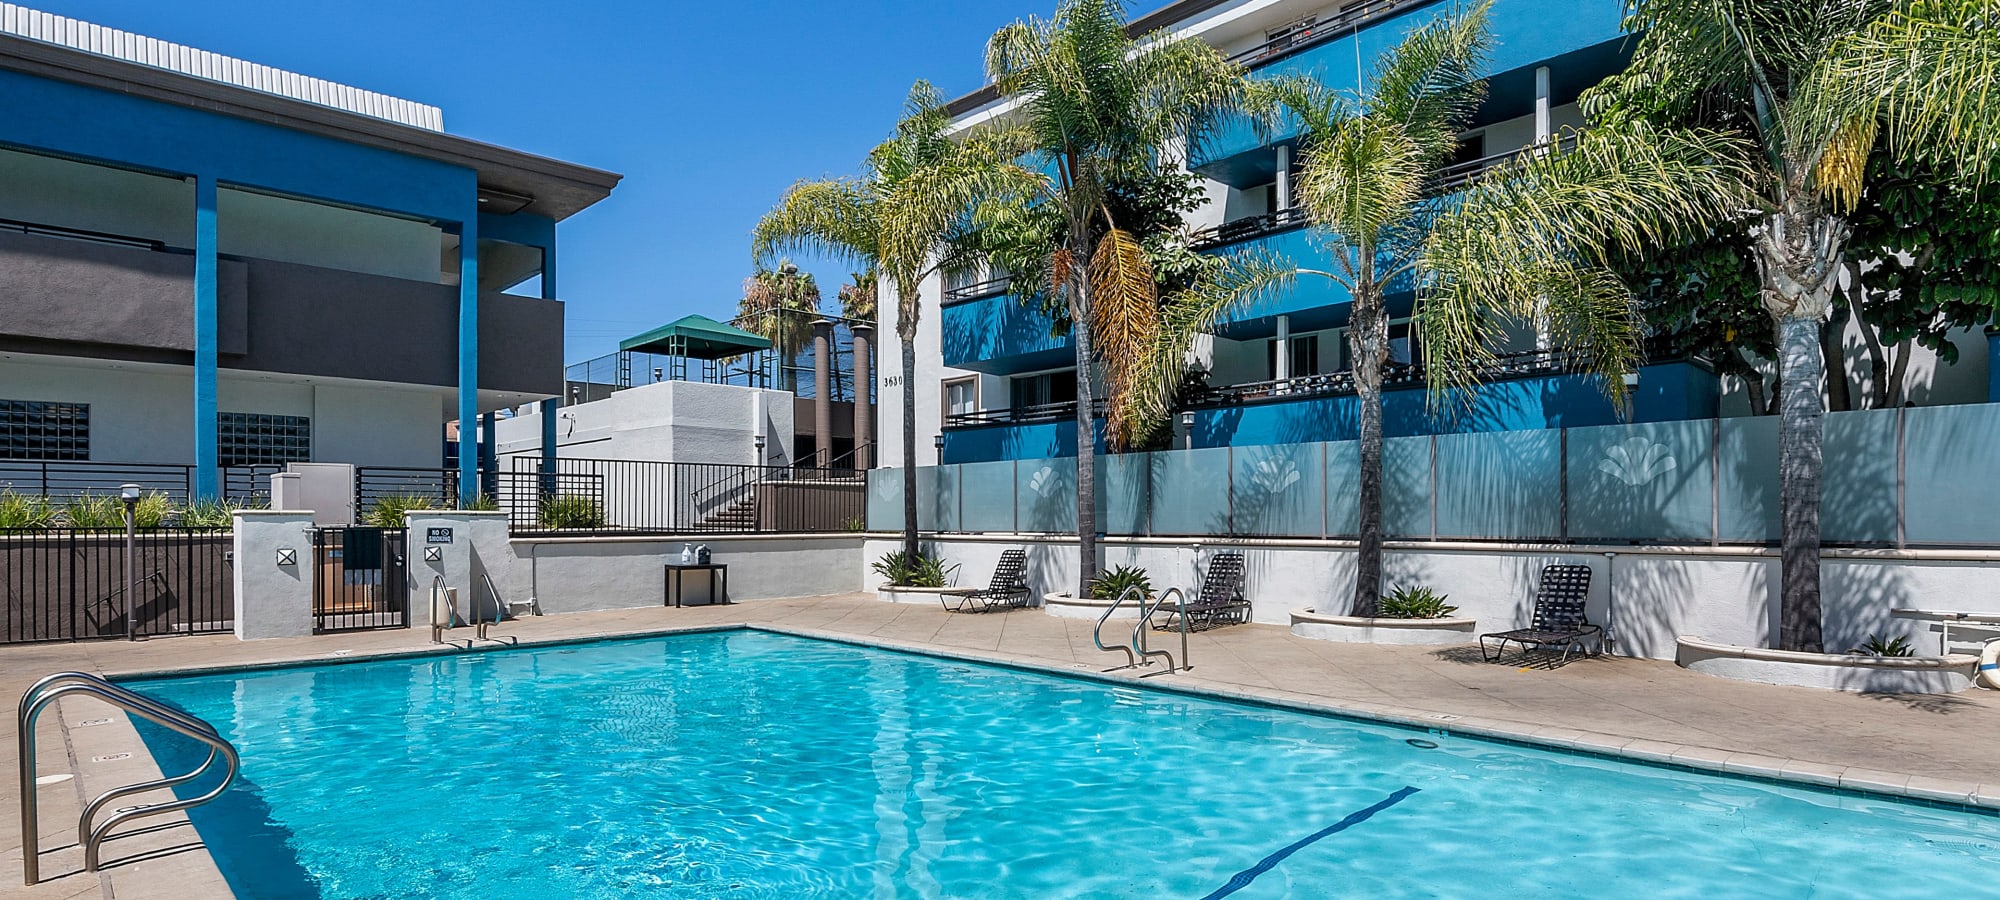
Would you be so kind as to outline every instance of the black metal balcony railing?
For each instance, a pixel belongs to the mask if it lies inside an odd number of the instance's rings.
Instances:
[[[171,250],[164,242],[149,238],[8,219],[0,219],[0,231],[52,237],[162,252],[167,252]]]
[[[1351,395],[1355,393],[1353,371],[1338,372],[1212,388],[1202,393],[1191,405],[1197,408],[1223,406],[1274,398]],[[1583,360],[1577,352],[1565,350],[1536,350],[1502,355],[1478,370],[1478,379],[1484,382],[1544,376],[1579,370]],[[1391,362],[1385,366],[1383,387],[1395,387],[1423,382],[1426,372],[1421,364]]]
[[[1438,0],[1367,0],[1342,9],[1324,20],[1292,31],[1231,56],[1229,61],[1248,67],[1254,67],[1325,42],[1352,35],[1388,16],[1440,2]]]
[[[943,424],[948,428],[1000,424],[1024,424],[1057,421],[1067,421],[1075,418],[1077,406],[1076,401],[949,414]],[[1101,417],[1105,409],[1104,400],[1098,400],[1093,403],[1093,414]]]
[[[963,302],[999,295],[1008,291],[1011,285],[1011,276],[1002,276],[988,280],[947,289],[942,294],[944,304]]]

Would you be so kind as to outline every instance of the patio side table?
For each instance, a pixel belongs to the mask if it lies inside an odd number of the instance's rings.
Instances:
[[[711,605],[718,602],[728,606],[727,592],[728,582],[726,564],[692,564],[666,563],[665,567],[663,588],[664,592],[663,605],[671,605],[678,608],[683,606],[685,574],[691,571],[707,573],[709,581],[709,595]]]

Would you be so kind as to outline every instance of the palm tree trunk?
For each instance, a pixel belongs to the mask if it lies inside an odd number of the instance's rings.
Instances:
[[[1387,353],[1387,323],[1379,293],[1366,287],[1356,291],[1350,333],[1359,422],[1358,540],[1355,587],[1351,615],[1372,618],[1378,611],[1383,569],[1383,477],[1382,382]]]
[[[1090,298],[1089,278],[1079,262],[1073,276],[1072,331],[1076,361],[1077,401],[1076,409],[1077,481],[1076,520],[1079,550],[1077,597],[1089,596],[1089,583],[1095,579],[1098,569],[1095,505],[1095,449],[1092,366],[1093,354],[1089,324]],[[1077,251],[1073,257],[1078,260],[1089,259],[1087,252]]]
[[[1827,374],[1821,348],[1821,329],[1829,317],[1849,229],[1843,220],[1795,200],[1768,218],[1756,244],[1764,301],[1776,321],[1779,350],[1781,591],[1778,649],[1809,652],[1823,651],[1820,582],[1820,519],[1823,423]]]
[[[902,405],[903,508],[902,552],[910,559],[914,559],[918,553],[918,519],[915,412],[916,326],[915,302],[904,301],[900,306],[897,330],[901,343]]]
[[[1819,569],[1824,368],[1819,339],[1822,324],[1814,318],[1793,316],[1778,321],[1780,367],[1782,375],[1779,456],[1782,550],[1782,599],[1779,643],[1782,650],[1822,652],[1822,624]]]

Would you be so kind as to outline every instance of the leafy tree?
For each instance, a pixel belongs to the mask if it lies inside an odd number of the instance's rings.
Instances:
[[[2000,0],[1808,0],[1789,4],[1750,0],[1628,0],[1627,29],[1641,35],[1631,67],[1585,95],[1585,111],[1599,128],[1625,134],[1658,133],[1720,118],[1753,150],[1747,182],[1758,200],[1750,212],[1734,211],[1715,220],[1744,224],[1750,234],[1763,307],[1774,322],[1779,375],[1782,572],[1779,646],[1785,650],[1822,650],[1819,563],[1822,436],[1827,381],[1821,330],[1834,311],[1872,150],[1881,142],[1899,163],[1922,163],[1973,186],[1995,175],[1992,148],[2000,143],[2000,95],[1989,88],[2000,62]]]
[[[1488,42],[1485,4],[1446,15],[1416,29],[1379,61],[1369,90],[1338,90],[1306,77],[1280,77],[1256,86],[1257,97],[1297,121],[1301,128],[1300,204],[1327,251],[1332,270],[1299,269],[1297,275],[1331,278],[1351,296],[1350,343],[1359,415],[1358,548],[1352,615],[1376,616],[1382,592],[1382,386],[1389,355],[1388,295],[1415,290],[1428,368],[1438,388],[1469,387],[1510,323],[1534,323],[1575,347],[1615,393],[1635,364],[1637,327],[1624,286],[1606,267],[1611,248],[1680,235],[1699,214],[1717,215],[1729,207],[1707,189],[1730,180],[1725,168],[1709,161],[1723,148],[1710,134],[1643,146],[1584,136],[1565,154],[1535,153],[1481,176],[1462,192],[1445,196],[1436,188],[1466,125],[1485,95],[1476,73]]]
[[[1012,162],[1018,151],[989,130],[954,136],[942,96],[930,83],[920,81],[912,89],[894,135],[869,153],[862,176],[797,183],[759,223],[753,234],[753,256],[762,262],[789,248],[828,254],[856,263],[886,280],[897,296],[896,330],[901,344],[904,491],[903,554],[918,557],[916,485],[915,342],[920,311],[919,288],[926,277],[963,259],[973,206],[980,200],[1019,191],[1033,176]]]
[[[1031,193],[988,205],[978,219],[997,242],[1033,250],[999,255],[1018,281],[1060,309],[1072,326],[1077,382],[1077,521],[1079,540],[1078,595],[1097,574],[1093,403],[1098,364],[1104,374],[1108,443],[1119,448],[1133,441],[1138,396],[1152,393],[1150,371],[1144,364],[1160,337],[1160,289],[1141,236],[1151,212],[1179,223],[1171,180],[1163,177],[1163,154],[1195,144],[1241,98],[1243,71],[1199,38],[1130,37],[1120,0],[1063,0],[1052,19],[1029,18],[1004,27],[989,40],[986,65],[997,87],[1009,101],[1034,167],[1046,174]]]

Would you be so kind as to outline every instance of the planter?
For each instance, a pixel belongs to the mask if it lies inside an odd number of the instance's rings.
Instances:
[[[877,599],[882,602],[899,603],[941,604],[940,596],[946,593],[967,590],[963,588],[953,587],[942,588],[881,586],[876,591]]]
[[[1102,616],[1106,608],[1110,607],[1114,601],[1085,597],[1080,599],[1065,592],[1043,594],[1043,610],[1049,614],[1060,617],[1095,620]],[[1136,619],[1139,614],[1138,604],[1128,603],[1113,615],[1112,619]]]
[[[1321,614],[1308,607],[1291,610],[1291,632],[1296,636],[1312,639],[1343,642],[1409,645],[1434,645],[1467,643],[1475,639],[1476,620],[1467,618],[1412,619],[1340,616]]]
[[[1936,694],[1961,692],[1972,685],[1978,659],[1970,655],[1883,657],[1855,654],[1826,654],[1739,647],[1680,636],[1676,643],[1676,663],[1686,669],[1734,680],[1845,691]]]

